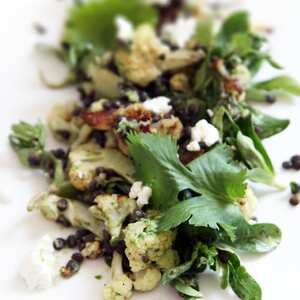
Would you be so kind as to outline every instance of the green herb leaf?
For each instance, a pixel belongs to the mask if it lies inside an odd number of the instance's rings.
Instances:
[[[203,296],[200,291],[199,291],[185,282],[182,278],[179,278],[172,281],[171,284],[180,294],[184,296],[184,299],[188,299],[192,300],[203,299]],[[186,297],[187,296],[189,297]]]
[[[281,231],[277,226],[273,224],[263,223],[251,225],[244,223],[239,226],[235,232],[236,237],[234,241],[224,240],[219,240],[219,242],[224,243],[234,248],[240,250],[255,253],[266,253],[272,251],[277,248],[281,241]]]
[[[36,155],[40,155],[44,151],[45,143],[45,130],[44,126],[40,123],[34,125],[24,122],[20,122],[20,123],[12,125],[12,132],[9,136],[9,140],[12,147],[16,152],[20,160],[25,166],[29,166],[29,161],[30,156]]]
[[[275,77],[271,79],[257,83],[253,86],[254,88],[263,90],[268,91],[279,90],[298,96],[300,95],[300,85],[296,80],[289,76],[283,75],[281,76]]]
[[[213,149],[204,155],[195,160],[186,167],[180,162],[177,156],[177,146],[171,137],[148,134],[133,134],[128,135],[128,141],[129,152],[134,161],[136,169],[136,177],[152,188],[152,204],[155,208],[159,208],[165,210],[177,203],[177,197],[179,192],[186,189],[190,189],[197,193],[202,194],[205,198],[226,203],[238,201],[245,193],[245,180],[246,172],[233,162],[231,150],[223,145],[218,146]]]
[[[198,197],[187,200],[180,203],[171,208],[164,214],[159,223],[159,229],[162,231],[170,230],[187,221],[192,225],[197,226],[208,226],[212,228],[218,228],[218,224],[225,224],[235,226],[243,219],[239,208],[237,205],[223,202],[217,200],[213,198],[204,197]]]
[[[209,48],[212,46],[214,39],[213,25],[213,21],[212,18],[209,17],[198,21],[198,23],[193,39],[194,37],[194,40],[200,43],[208,48]]]
[[[114,47],[116,42],[116,27],[114,22],[116,16],[120,15],[125,17],[132,22],[135,26],[142,23],[149,23],[155,25],[157,18],[157,12],[150,6],[145,4],[139,0],[132,0],[128,1],[120,0],[89,0],[91,1],[86,1],[80,5],[73,6],[70,11],[64,34],[64,41],[69,43],[77,48],[86,48],[86,45],[90,45],[97,53]]]
[[[286,129],[289,126],[290,122],[288,119],[279,119],[268,115],[261,112],[256,109],[251,108],[250,111],[251,109],[252,118],[254,126],[257,130],[258,133],[257,133],[260,138],[263,139],[270,137],[279,133]]]
[[[236,12],[231,15],[225,20],[218,36],[219,43],[223,44],[226,43],[231,42],[233,38],[236,34],[243,33],[248,33],[250,30],[250,25],[249,16],[248,12],[244,11],[238,11],[240,12]]]
[[[265,164],[270,172],[270,173],[275,174],[274,172],[274,168],[271,160],[259,137],[255,131],[251,115],[248,116],[244,118],[241,118],[238,122],[238,124],[242,132],[245,136],[247,136],[252,139],[255,149],[261,154],[264,159]]]
[[[240,263],[239,258],[235,254],[231,254],[231,257],[228,263],[229,267],[229,282],[233,290],[240,299],[245,300],[262,300],[262,292],[260,287],[258,283],[257,283]]]

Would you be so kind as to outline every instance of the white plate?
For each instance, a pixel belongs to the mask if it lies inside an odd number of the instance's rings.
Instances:
[[[1,125],[0,138],[0,198],[11,202],[7,204],[0,204],[0,299],[17,300],[33,299],[46,300],[71,298],[75,300],[100,300],[103,284],[108,280],[109,270],[101,261],[85,263],[79,275],[69,280],[60,282],[51,289],[41,292],[29,292],[17,274],[23,257],[45,233],[51,233],[55,236],[62,234],[61,227],[46,221],[38,214],[26,212],[26,205],[29,198],[36,193],[45,189],[47,185],[42,175],[21,168],[6,142],[10,125],[20,120],[35,121],[40,118],[44,120],[51,106],[57,102],[62,102],[77,95],[72,90],[54,91],[48,90],[39,82],[35,56],[33,49],[36,42],[45,40],[56,41],[66,5],[64,1],[46,0],[2,0],[0,12],[0,76],[1,96],[0,119]],[[283,240],[279,249],[268,255],[243,257],[244,264],[262,286],[264,293],[263,300],[300,299],[300,293],[298,288],[300,276],[300,240],[299,236],[300,224],[300,207],[292,208],[288,202],[289,193],[261,188],[257,191],[261,199],[257,215],[260,222],[273,222],[279,225],[283,232]],[[274,1],[251,0],[248,4],[257,20],[275,26],[276,30],[272,42],[274,56],[286,69],[288,73],[300,79],[300,62],[299,57],[300,49],[299,36],[300,20],[299,16],[300,2],[296,0]],[[278,117],[288,117],[293,121],[287,131],[267,141],[266,145],[283,180],[287,182],[295,178],[300,181],[300,173],[288,172],[282,173],[280,169],[281,162],[300,150],[299,134],[300,122],[299,114],[300,104],[296,101],[263,107],[264,110]],[[212,273],[201,276],[201,287],[208,300],[225,300],[238,299],[229,291],[220,291],[216,278]],[[177,299],[176,295],[167,288],[161,288],[154,292],[144,295],[136,295],[133,299]],[[46,37],[38,37],[31,26],[35,22],[40,22],[48,28],[49,32]],[[99,274],[103,275],[103,279],[99,281],[93,277]],[[266,74],[273,74],[267,70]]]

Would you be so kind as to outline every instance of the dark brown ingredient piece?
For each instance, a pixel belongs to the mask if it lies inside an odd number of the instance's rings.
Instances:
[[[94,128],[96,128],[102,130],[109,130],[114,126],[116,119],[116,113],[115,115],[116,110],[106,110],[108,111],[90,112],[82,112],[81,116],[85,123]]]

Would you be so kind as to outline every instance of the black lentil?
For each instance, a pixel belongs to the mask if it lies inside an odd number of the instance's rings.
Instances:
[[[300,201],[299,199],[299,195],[293,195],[290,199],[290,201],[289,201],[292,206],[296,206],[299,205]]]
[[[77,245],[77,240],[75,235],[69,235],[66,241],[67,242],[67,246],[70,248],[75,248]]]
[[[57,202],[57,206],[58,210],[62,212],[66,210],[68,207],[68,202],[67,200],[62,198],[63,199],[59,199]]]
[[[56,222],[64,226],[65,227],[70,227],[71,225],[71,224],[68,219],[67,219],[62,215],[61,215],[57,218]]]
[[[84,259],[83,255],[79,252],[77,252],[72,255],[72,259],[76,261],[81,264],[84,260]]]
[[[105,133],[104,131],[96,130],[94,130],[91,135],[91,136],[99,146],[104,147],[105,147],[106,142],[106,138]]]
[[[69,131],[65,130],[59,130],[55,132],[57,133],[57,134],[66,141],[68,141],[70,139],[71,135]]]
[[[292,165],[295,170],[300,170],[300,155],[294,155],[293,157],[292,155],[291,161]]]
[[[66,243],[64,239],[62,238],[58,238],[53,241],[53,245],[54,249],[58,251],[63,249],[64,248]]]
[[[67,155],[65,151],[63,150],[65,149],[57,148],[59,149],[55,149],[50,152],[55,156],[55,158],[63,160],[64,159],[66,159]]]
[[[39,167],[41,164],[41,157],[38,155],[33,154],[28,157],[28,162],[31,167]]]
[[[283,169],[284,169],[288,170],[293,168],[293,166],[291,162],[290,161],[286,161],[282,163],[282,165]]]
[[[78,241],[79,238],[79,240],[83,238],[84,236],[89,234],[91,232],[88,230],[84,229],[80,229],[76,231],[75,236]]]
[[[270,104],[274,104],[277,100],[275,96],[271,95],[267,95],[266,98],[266,102]]]
[[[95,241],[96,236],[92,233],[89,233],[89,234],[82,237],[82,241],[88,243],[86,242],[91,242]]]

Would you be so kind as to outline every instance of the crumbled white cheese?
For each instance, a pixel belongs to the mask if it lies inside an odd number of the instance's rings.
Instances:
[[[191,141],[186,147],[187,150],[191,152],[196,152],[201,150],[201,148],[199,144],[199,142],[195,141]]]
[[[132,186],[129,193],[129,197],[133,199],[137,199],[137,205],[140,207],[142,207],[148,204],[149,204],[149,199],[151,198],[152,194],[152,190],[151,188],[147,186],[143,186],[143,183],[139,181],[137,182],[135,182]]]
[[[173,107],[169,105],[170,99],[166,97],[162,96],[154,98],[145,101],[144,103],[143,101],[143,105],[147,110],[151,111],[156,114],[165,114],[169,112],[172,108]]]
[[[189,17],[179,16],[175,22],[173,23],[169,23],[164,25],[162,29],[162,38],[177,46],[182,48],[192,37],[196,29],[197,24],[197,20],[193,17]]]
[[[59,262],[58,255],[53,247],[53,241],[49,235],[45,235],[38,243],[36,247],[32,253],[27,257],[24,263],[20,272],[20,276],[25,280],[28,289],[33,290],[37,290],[46,289],[52,286],[59,275]]]
[[[115,18],[115,24],[117,28],[117,37],[120,41],[127,42],[131,40],[132,40],[134,32],[134,28],[132,24],[126,17],[120,15]]]
[[[209,147],[213,145],[218,142],[220,138],[218,130],[214,126],[203,119],[203,120],[198,121],[194,127],[192,127],[191,132],[191,142],[187,145],[186,149],[189,151],[199,151],[200,147],[199,143],[202,142]],[[195,145],[198,144],[198,146]]]
[[[150,5],[154,5],[165,6],[169,5],[171,0],[144,0],[145,3]]]

